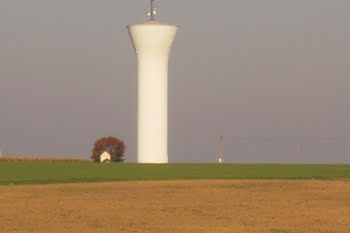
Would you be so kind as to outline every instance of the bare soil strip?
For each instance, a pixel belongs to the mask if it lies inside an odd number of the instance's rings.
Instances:
[[[221,181],[155,181],[79,184],[34,185],[14,186],[0,186],[0,233],[98,233],[131,232],[162,233],[166,232],[213,233],[241,233],[245,232],[270,233],[344,233],[350,232],[350,180],[314,181],[245,180]]]

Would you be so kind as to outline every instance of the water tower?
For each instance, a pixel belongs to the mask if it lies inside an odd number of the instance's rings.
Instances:
[[[178,26],[166,24],[155,20],[156,9],[153,6],[153,0],[151,0],[151,5],[150,20],[144,23],[127,26],[136,52],[138,64],[138,146],[137,150],[138,156],[138,163],[168,163],[168,71],[169,55],[174,41]]]

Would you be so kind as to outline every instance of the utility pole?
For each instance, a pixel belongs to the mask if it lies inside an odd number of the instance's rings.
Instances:
[[[220,141],[219,145],[220,143],[219,150],[219,163],[222,164],[223,162],[223,136],[220,136]]]
[[[301,163],[304,164],[305,162],[305,152],[304,147],[304,143],[303,140],[300,144],[300,153]]]

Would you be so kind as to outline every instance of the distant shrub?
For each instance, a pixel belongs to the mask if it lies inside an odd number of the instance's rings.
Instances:
[[[123,141],[117,138],[113,137],[106,137],[100,139],[95,142],[91,157],[94,162],[99,162],[100,160],[100,155],[106,151],[107,152],[111,155],[111,162],[123,162],[124,160],[124,155],[126,148],[126,147]]]

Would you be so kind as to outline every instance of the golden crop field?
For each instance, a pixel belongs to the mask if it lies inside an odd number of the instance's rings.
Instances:
[[[101,183],[75,184],[25,185],[0,186],[0,224],[2,233],[25,233],[29,232],[42,233],[74,233],[78,232],[91,233],[137,232],[148,233],[180,232],[185,233],[252,233],[346,233],[350,232],[350,179],[321,181],[311,180],[250,180],[144,181]]]

